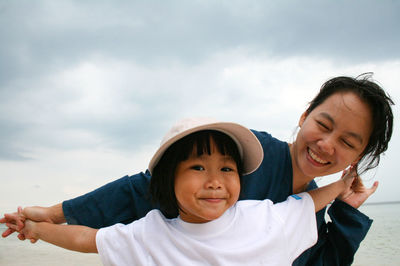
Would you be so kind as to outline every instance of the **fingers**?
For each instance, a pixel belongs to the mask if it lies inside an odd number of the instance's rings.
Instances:
[[[367,190],[366,189],[360,177],[358,175],[357,178],[355,178],[352,184],[351,189],[356,193],[363,193]]]
[[[26,239],[24,234],[20,233],[20,235],[19,233],[17,237],[19,237],[17,238],[23,241]]]
[[[14,213],[8,213],[4,214],[4,218],[3,218],[5,222],[12,221],[14,221],[18,219],[18,213],[16,212]]]
[[[9,236],[10,235],[16,231],[9,228],[8,228],[2,233],[2,237],[4,237],[4,238]]]
[[[20,231],[24,226],[23,220],[21,220],[25,218],[24,217],[22,213],[22,208],[20,205],[18,208],[18,215],[20,219],[17,219],[16,223],[17,225],[17,231]]]
[[[341,178],[343,179],[347,179],[352,177],[355,178],[353,177],[358,177],[357,169],[356,166],[352,165],[347,169],[343,170]]]
[[[2,233],[2,237],[7,237],[13,233],[16,232],[20,232],[17,237],[21,240],[25,240],[25,236],[24,235],[21,231],[24,227],[25,217],[22,212],[23,212],[22,207],[19,206],[17,212],[13,213],[4,214],[4,217],[0,219],[1,222],[5,224],[8,228]]]
[[[375,181],[372,186],[372,187],[368,189],[368,191],[369,195],[373,194],[377,190],[379,183],[378,181]]]
[[[6,226],[10,229],[14,231],[18,231],[18,226],[15,224],[10,223],[6,223]]]
[[[349,171],[350,170],[347,169],[343,170],[341,178],[343,179]]]

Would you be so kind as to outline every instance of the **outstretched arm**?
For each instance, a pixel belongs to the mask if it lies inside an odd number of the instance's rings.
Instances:
[[[150,175],[147,170],[146,173],[141,173],[131,176],[126,176],[105,185],[91,192],[81,196],[50,207],[30,207],[31,211],[26,218],[32,220],[39,222],[45,221],[51,223],[64,223],[85,225],[94,228],[99,228],[109,226],[118,223],[122,223],[126,224],[143,217],[153,208],[148,192],[148,187],[150,180]],[[23,220],[19,220],[17,213],[4,214],[6,216],[0,220],[1,223],[19,224],[22,229]],[[9,228],[1,235],[6,238],[16,230]],[[24,239],[23,233],[17,236],[22,240]]]
[[[315,211],[317,212],[322,209],[332,201],[339,196],[347,192],[350,188],[357,175],[356,167],[352,166],[347,172],[345,172],[341,179],[326,186],[309,191],[308,192],[313,199],[315,207]]]
[[[329,208],[328,213],[332,222],[325,222],[325,208],[317,213],[318,233],[318,243],[310,249],[306,251],[297,259],[293,265],[335,265],[339,266],[352,264],[355,254],[361,242],[365,237],[373,221],[368,217],[356,209],[376,190],[376,184],[370,189],[365,188],[360,181],[360,177],[355,174],[355,178],[351,186],[338,196]],[[352,199],[352,204],[344,199]],[[347,174],[349,170],[345,170],[343,176]]]
[[[63,213],[68,224],[74,224],[85,225],[94,228],[100,228],[120,223],[126,224],[143,217],[153,208],[151,202],[148,192],[148,187],[150,180],[150,174],[147,172],[130,176],[126,176],[105,185],[91,192],[77,198],[63,202]]]
[[[73,225],[63,225],[53,224],[45,222],[35,222],[30,220],[26,220],[24,228],[19,231],[20,233],[24,235],[26,239],[30,239],[32,243],[40,239],[47,242],[70,250],[88,253],[97,253],[96,240],[96,234],[98,230],[83,226]],[[12,228],[15,230],[17,228]]]

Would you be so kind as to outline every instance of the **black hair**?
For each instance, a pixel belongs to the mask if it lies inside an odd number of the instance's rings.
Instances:
[[[361,100],[369,106],[372,114],[372,131],[367,145],[362,153],[362,157],[360,161],[366,167],[361,171],[363,172],[376,167],[380,161],[380,155],[387,150],[389,141],[391,139],[393,127],[393,115],[391,107],[394,104],[389,95],[375,82],[371,79],[372,73],[364,73],[355,78],[343,76],[336,77],[329,80],[323,84],[319,92],[311,102],[306,112],[308,114],[314,109],[325,101],[327,98],[336,93],[349,92],[356,94]]]
[[[159,161],[155,166],[153,170],[149,188],[153,203],[155,203],[167,218],[177,217],[179,208],[174,189],[175,175],[176,169],[179,163],[188,159],[193,153],[195,150],[197,156],[201,156],[203,154],[211,155],[211,140],[213,140],[218,151],[223,155],[227,155],[232,157],[236,164],[240,179],[243,172],[242,160],[237,145],[231,137],[219,131],[209,130],[205,130],[196,132],[184,137],[173,144],[166,150]]]

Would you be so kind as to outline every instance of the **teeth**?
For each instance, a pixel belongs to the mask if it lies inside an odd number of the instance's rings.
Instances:
[[[328,163],[328,161],[326,161],[320,158],[314,153],[313,153],[311,149],[308,149],[309,154],[311,157],[313,159],[319,163],[324,164]]]

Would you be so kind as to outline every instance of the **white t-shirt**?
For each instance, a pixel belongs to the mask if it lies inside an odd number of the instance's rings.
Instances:
[[[182,221],[179,217],[174,219],[167,219],[157,210],[152,210],[143,218],[127,225],[120,224],[100,229],[96,236],[97,249],[104,265],[237,265],[290,265],[305,250],[312,246],[317,240],[317,229],[313,199],[305,192],[300,194],[288,197],[286,201],[274,205],[270,200],[259,201],[251,200],[239,201],[219,218],[210,222],[201,224],[193,224]]]

